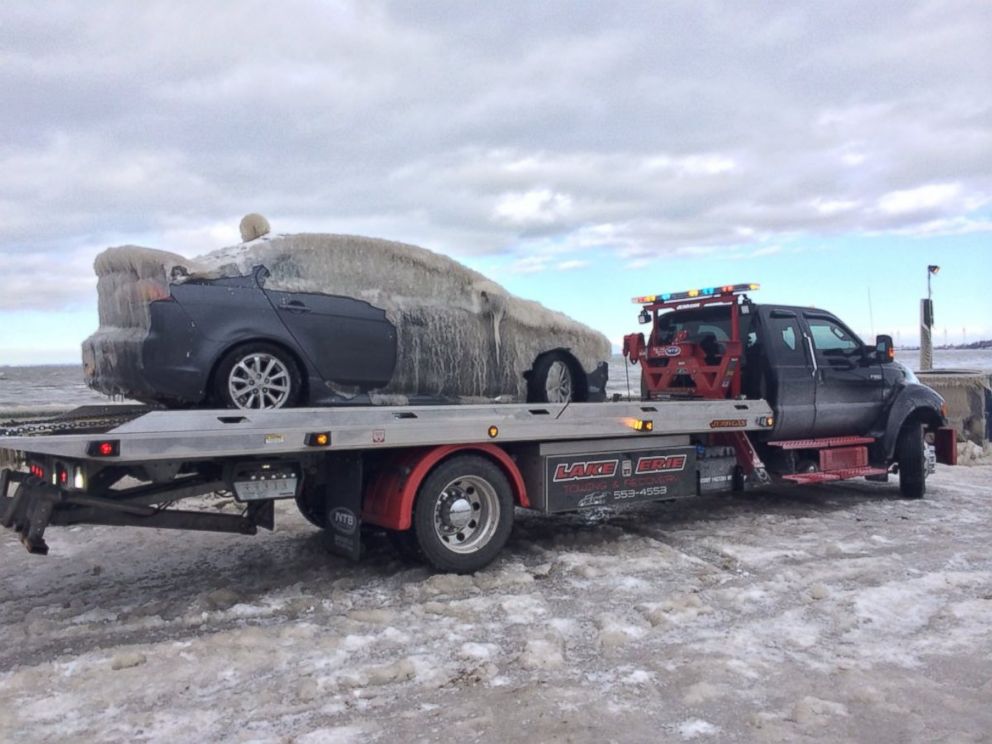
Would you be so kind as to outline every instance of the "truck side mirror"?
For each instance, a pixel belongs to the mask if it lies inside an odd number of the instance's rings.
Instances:
[[[876,361],[883,363],[893,362],[895,356],[895,352],[892,337],[888,335],[877,335],[876,340],[875,353]]]
[[[638,319],[639,324],[646,324],[651,322],[652,318],[651,313],[647,309],[643,309],[639,314]]]

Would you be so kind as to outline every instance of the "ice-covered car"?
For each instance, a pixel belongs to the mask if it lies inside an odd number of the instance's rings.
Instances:
[[[190,260],[168,252],[132,246],[107,249],[96,258],[100,328],[83,342],[84,373],[89,386],[103,393],[172,406],[212,405],[250,409],[349,403],[458,402],[505,400],[546,402],[601,400],[605,394],[610,344],[605,336],[540,304],[510,295],[504,288],[450,258],[411,245],[354,236],[306,234],[262,238]]]

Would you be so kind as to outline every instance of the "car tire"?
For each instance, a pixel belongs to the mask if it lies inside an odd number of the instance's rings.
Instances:
[[[926,491],[926,472],[925,449],[922,424],[915,422],[911,422],[904,425],[898,437],[896,445],[896,457],[899,467],[899,485],[901,493],[905,498],[916,499],[922,498]]]
[[[534,366],[528,384],[528,402],[543,403],[563,403],[579,399],[578,381],[574,369],[567,356],[559,352],[553,352],[540,357]]]
[[[216,401],[224,407],[248,410],[271,410],[295,405],[299,398],[302,386],[300,373],[296,363],[285,350],[272,344],[257,342],[243,345],[230,350],[222,359],[217,368],[214,380],[214,393]]]
[[[426,477],[418,490],[413,516],[414,535],[425,560],[438,570],[461,574],[474,572],[488,565],[504,546],[512,529],[514,502],[510,484],[501,469],[488,459],[474,455],[460,455],[445,461]]]

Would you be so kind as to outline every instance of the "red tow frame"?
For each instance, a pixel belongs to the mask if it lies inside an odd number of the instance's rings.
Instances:
[[[712,399],[735,398],[741,395],[741,360],[743,345],[740,336],[740,306],[736,297],[746,290],[757,289],[757,285],[734,285],[714,289],[678,294],[635,298],[635,302],[644,301],[642,312],[651,313],[652,330],[646,342],[643,332],[624,336],[623,354],[632,363],[641,365],[645,391],[648,399],[662,396],[679,396]],[[661,311],[709,305],[728,305],[730,313],[730,339],[721,343],[723,349],[716,364],[707,363],[708,352],[700,346],[699,339],[689,339],[683,331],[667,343],[662,343],[657,334],[657,326]]]

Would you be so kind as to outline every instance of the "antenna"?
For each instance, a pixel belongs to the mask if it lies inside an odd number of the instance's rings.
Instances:
[[[873,318],[873,310],[871,292],[870,285],[867,289],[868,297],[869,315],[870,321],[871,335],[872,337],[876,336]]]

